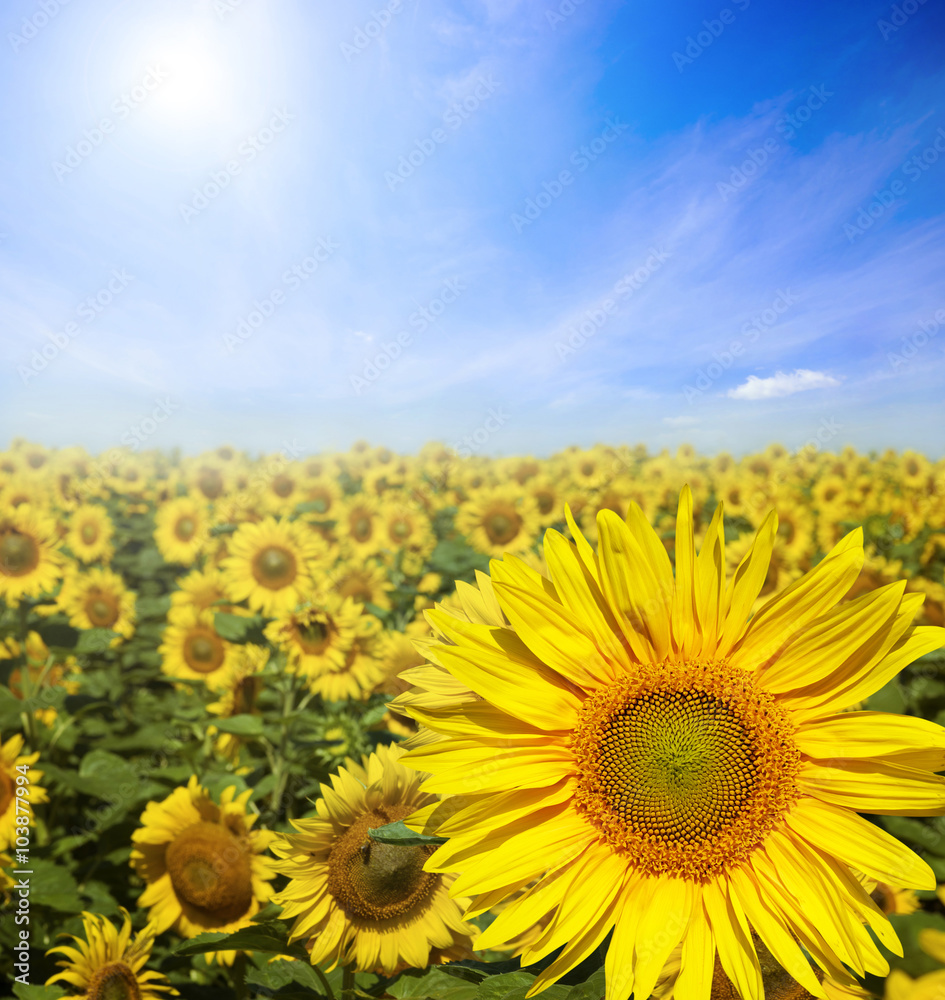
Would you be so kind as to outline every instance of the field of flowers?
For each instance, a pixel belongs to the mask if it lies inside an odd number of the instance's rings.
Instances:
[[[360,443],[345,454],[249,457],[228,446],[197,457],[115,451],[100,456],[17,441],[0,456],[0,976],[18,998],[287,997],[513,1000],[540,986],[552,1000],[609,997],[754,997],[762,980],[770,997],[847,996],[924,1000],[945,992],[945,795],[945,744],[932,724],[945,722],[945,464],[914,454],[767,450],[741,459],[620,446],[567,450],[549,458],[464,458],[436,443],[409,457]],[[765,815],[781,817],[813,800],[866,815],[876,849],[858,865],[837,845],[773,857],[776,862],[718,909],[709,889],[735,865],[698,809],[716,787],[733,825],[748,807],[738,772],[708,773],[725,754],[737,704],[772,707],[770,727],[741,756],[748,782],[782,763]],[[732,694],[738,654],[771,618],[796,618],[801,639],[769,640],[759,664],[795,655],[799,696]],[[811,725],[785,713],[819,703],[814,676],[827,649],[877,680],[853,686],[822,752],[797,735]],[[654,772],[678,729],[668,813],[640,840],[627,839],[653,802]],[[616,660],[662,668],[649,688],[603,687],[588,663]],[[650,880],[671,874],[658,924],[645,885],[602,876],[614,858],[630,858]],[[585,845],[555,811],[567,797],[613,850],[591,868]],[[587,749],[594,725],[621,738],[617,765]],[[799,791],[812,758],[836,785],[820,794]],[[870,773],[888,782],[856,797],[838,777]],[[770,850],[758,816],[739,863]],[[685,688],[683,674],[719,663],[723,679]],[[692,732],[711,749],[680,779]],[[935,875],[917,876],[893,839],[913,848]],[[692,711],[712,702],[712,729],[687,730]],[[587,760],[598,786],[557,769],[566,749],[576,774]],[[614,774],[629,791],[599,819]],[[688,863],[666,852],[684,835],[694,845]],[[871,714],[903,719],[901,737]],[[800,972],[796,957],[813,958],[819,973]],[[808,578],[824,593],[804,605]],[[879,751],[856,750],[875,731]]]

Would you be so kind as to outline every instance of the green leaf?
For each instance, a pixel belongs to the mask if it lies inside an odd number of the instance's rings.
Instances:
[[[33,985],[26,985],[18,983],[13,986],[13,995],[20,1000],[55,1000],[66,995],[66,991],[59,984],[54,984],[49,986]]]
[[[118,633],[109,629],[101,628],[93,628],[81,632],[75,646],[75,652],[81,654],[87,654],[102,653],[108,651],[111,643]]]
[[[37,626],[36,630],[45,644],[49,647],[55,647],[71,649],[75,647],[81,631],[70,625],[59,623],[42,623]]]
[[[300,945],[294,944],[290,945],[287,940],[287,925],[281,922],[271,922],[263,924],[253,924],[230,934],[219,932],[208,932],[191,939],[177,948],[175,953],[179,955],[194,955],[223,950],[242,950],[275,954],[285,954],[308,961],[308,955]]]
[[[435,845],[446,843],[446,838],[425,835],[416,833],[408,828],[401,819],[397,821],[368,831],[369,836],[374,840],[383,843],[397,844],[402,846]]]
[[[209,723],[222,732],[245,737],[259,737],[263,735],[263,721],[261,716],[249,714],[242,714],[228,718],[214,719]]]
[[[24,709],[24,702],[15,696],[5,687],[0,687],[0,733],[8,729],[19,728],[20,724],[20,716]]]
[[[324,988],[319,978],[308,961],[279,961],[268,963],[263,967],[250,967],[247,972],[247,984],[263,986],[271,990],[278,990],[291,983],[297,983],[324,996]],[[280,996],[286,995],[280,992]]]
[[[153,618],[161,618],[165,617],[171,606],[171,600],[169,595],[157,597],[138,597],[136,604],[136,611],[138,619]]]
[[[215,537],[226,534],[232,534],[238,529],[239,524],[227,523],[225,524],[216,525],[210,528],[210,536]]]
[[[30,889],[30,901],[32,905],[45,906],[61,911],[76,913],[81,911],[84,905],[79,895],[77,883],[70,872],[66,868],[46,859],[33,856],[30,860],[26,870],[30,871],[31,875],[15,875],[16,879],[29,879]]]
[[[295,506],[295,510],[296,514],[314,513],[321,514],[326,514],[326,501],[323,499],[301,502]]]
[[[231,642],[245,642],[247,632],[251,626],[258,624],[258,619],[221,612],[217,612],[214,616],[214,627],[220,637]]]
[[[600,966],[585,983],[572,987],[567,996],[567,1000],[601,1000],[605,997],[606,991],[605,969]]]
[[[479,985],[475,1000],[524,1000],[525,995],[536,979],[535,975],[522,971],[517,971],[487,978]],[[565,1000],[571,989],[558,983],[547,988],[541,995],[549,1000]]]
[[[467,982],[447,973],[439,967],[433,966],[423,970],[408,970],[393,983],[387,986],[387,993],[401,1000],[408,998],[428,998],[428,1000],[476,1000],[479,987],[474,983]]]
[[[931,928],[941,933],[945,931],[945,919],[939,914],[919,910],[910,915],[891,915],[889,919],[895,930],[903,946],[904,954],[901,958],[891,953],[886,954],[891,967],[905,969],[911,976],[916,977],[932,971],[938,971],[941,967],[938,962],[920,948],[918,941],[920,930]]]

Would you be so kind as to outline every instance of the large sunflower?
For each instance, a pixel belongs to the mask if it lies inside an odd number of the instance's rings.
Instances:
[[[210,523],[206,499],[197,495],[185,495],[169,501],[160,506],[156,512],[154,537],[157,548],[167,562],[188,566],[193,564],[208,539]]]
[[[187,939],[207,931],[233,932],[247,925],[270,897],[274,862],[262,854],[277,834],[270,831],[251,829],[258,816],[246,812],[250,789],[237,796],[235,785],[224,790],[218,806],[193,775],[187,786],[175,789],[163,802],[149,802],[141,818],[142,827],[132,834],[131,864],[148,885],[137,902],[140,907],[150,907],[149,918],[159,933],[171,928]],[[211,953],[225,964],[231,964],[235,956],[234,950]]]
[[[119,644],[122,638],[129,639],[134,632],[136,615],[136,594],[127,589],[121,576],[109,569],[92,567],[80,571],[73,569],[67,573],[57,602],[69,617],[71,624],[78,629],[106,628],[118,633],[112,644]]]
[[[313,569],[327,554],[327,545],[312,529],[299,522],[285,522],[269,517],[258,523],[244,523],[234,532],[229,544],[230,555],[223,564],[229,596],[236,601],[247,600],[251,608],[270,616],[291,610],[313,590]]]
[[[63,970],[48,979],[46,986],[62,980],[73,988],[66,1000],[159,1000],[162,994],[178,995],[178,991],[169,985],[164,974],[145,970],[155,938],[155,928],[149,924],[132,939],[131,920],[127,910],[121,909],[123,922],[120,930],[104,917],[86,912],[82,914],[85,939],[69,934],[76,946],[61,945],[50,949],[47,954],[61,953],[66,959],[57,963]]]
[[[748,618],[764,580],[778,522],[772,512],[731,580],[726,582],[721,506],[695,555],[691,495],[687,486],[679,498],[674,573],[666,548],[634,504],[625,521],[609,510],[598,514],[598,554],[570,521],[576,544],[549,530],[544,546],[550,581],[514,559],[492,562],[492,589],[509,626],[432,611],[428,618],[448,641],[431,646],[430,656],[480,697],[443,708],[409,708],[417,719],[446,738],[411,751],[405,763],[434,774],[423,790],[466,796],[417,819],[451,838],[425,865],[430,872],[460,871],[453,891],[479,895],[472,912],[480,912],[539,879],[485,931],[479,947],[497,946],[554,910],[547,931],[522,957],[529,964],[563,948],[531,988],[538,993],[583,959],[614,930],[605,965],[609,998],[648,997],[673,948],[683,947],[677,994],[690,1000],[708,998],[716,957],[744,1000],[762,996],[760,967],[750,928],[798,983],[817,996],[825,995],[801,947],[833,980],[853,982],[850,972],[884,974],[889,970],[865,924],[891,949],[899,948],[895,933],[853,872],[906,887],[934,888],[934,876],[923,860],[856,812],[931,815],[944,811],[945,730],[919,718],[844,710],[876,691],[913,659],[945,643],[945,629],[910,625],[923,599],[895,583],[836,608],[864,562],[860,530],[850,533],[813,570]]]
[[[32,767],[39,759],[39,752],[25,755],[20,754],[24,743],[23,735],[16,734],[0,745],[0,851],[14,846],[24,819],[28,819],[30,826],[33,822],[32,807],[48,801],[47,791],[38,784],[44,773]],[[21,821],[19,825],[16,821],[18,815]],[[18,800],[23,806],[17,806]]]
[[[24,597],[32,597],[53,590],[61,576],[62,557],[58,550],[57,529],[55,519],[28,503],[0,510],[0,598],[14,606]]]
[[[197,680],[205,682],[210,690],[216,690],[225,686],[227,673],[239,659],[239,647],[222,638],[216,631],[212,611],[180,607],[165,628],[159,652],[162,659],[162,671],[169,677],[193,681]]]
[[[435,962],[471,957],[470,944],[476,929],[461,919],[461,906],[468,901],[448,898],[453,877],[422,871],[430,848],[384,844],[371,840],[367,831],[397,821],[434,798],[420,791],[420,777],[402,766],[400,747],[383,745],[359,764],[352,760],[321,787],[323,797],[316,802],[317,817],[291,822],[297,833],[280,835],[271,848],[282,861],[275,868],[291,880],[272,900],[283,907],[281,918],[294,920],[289,940],[303,939],[313,964],[354,964],[356,969],[392,975],[406,967],[423,967]]]

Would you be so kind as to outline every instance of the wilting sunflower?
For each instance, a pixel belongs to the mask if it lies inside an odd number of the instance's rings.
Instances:
[[[146,970],[156,932],[150,923],[132,939],[131,919],[127,911],[121,908],[123,922],[120,931],[105,917],[86,912],[82,914],[86,940],[69,934],[76,947],[63,945],[48,950],[47,955],[62,954],[66,960],[56,963],[64,970],[47,979],[46,986],[62,980],[73,988],[67,1000],[158,1000],[162,994],[178,995],[178,991],[169,985],[165,976],[160,973]]]
[[[434,774],[423,790],[466,796],[467,804],[439,825],[436,813],[418,818],[451,839],[425,864],[430,872],[461,871],[453,891],[479,895],[472,912],[480,912],[539,879],[485,931],[479,947],[494,947],[554,909],[546,934],[522,956],[530,964],[563,947],[530,991],[541,991],[587,956],[614,929],[605,964],[609,997],[648,996],[672,950],[682,945],[678,996],[698,1000],[709,997],[716,955],[743,1000],[762,997],[760,965],[749,927],[797,982],[817,996],[825,995],[801,947],[838,983],[889,970],[866,926],[892,951],[900,946],[890,925],[854,873],[908,887],[935,887],[932,871],[918,856],[856,813],[929,815],[945,812],[945,749],[945,729],[919,718],[842,710],[876,692],[912,660],[945,643],[945,629],[911,626],[922,599],[895,583],[836,608],[863,565],[862,532],[851,532],[810,572],[748,618],[765,578],[778,520],[772,512],[731,580],[726,582],[721,505],[695,555],[691,496],[687,487],[680,497],[673,570],[666,548],[635,505],[624,520],[609,510],[598,514],[600,548],[596,554],[571,520],[574,543],[549,530],[544,547],[550,581],[513,559],[492,562],[492,590],[510,625],[474,623],[438,610],[428,617],[449,641],[432,646],[430,655],[482,699],[443,709],[409,708],[416,719],[448,738],[411,751],[405,763]]]
[[[74,569],[67,572],[57,603],[69,617],[71,624],[79,629],[106,628],[118,633],[112,644],[120,643],[122,637],[126,639],[133,636],[136,616],[134,593],[126,588],[121,576],[109,569],[93,567],[81,570]]]
[[[30,504],[25,504],[0,510],[0,598],[10,605],[16,605],[24,597],[34,597],[54,589],[61,576],[62,557],[58,550],[57,529],[55,519]]]
[[[165,628],[159,652],[162,658],[161,669],[167,676],[184,680],[201,680],[213,691],[224,686],[227,672],[239,657],[239,648],[221,637],[216,631],[212,611],[180,607]]]
[[[103,507],[95,504],[82,504],[69,514],[69,529],[65,537],[65,544],[76,558],[86,564],[96,562],[109,562],[113,553],[111,541],[114,530],[111,520]]]
[[[507,552],[518,554],[528,550],[534,544],[540,520],[536,501],[529,495],[522,495],[520,489],[502,486],[475,491],[458,509],[455,522],[457,530],[466,536],[473,547],[490,555],[498,557]]]
[[[233,535],[229,544],[230,555],[223,564],[229,596],[236,601],[247,600],[252,609],[272,616],[291,610],[313,590],[313,569],[327,557],[327,545],[312,529],[299,522],[278,521],[269,516],[257,524],[243,523]]]
[[[335,594],[330,594],[315,602],[307,602],[298,606],[292,611],[277,618],[266,627],[265,636],[286,653],[288,670],[313,678],[325,672],[343,668],[348,653],[358,636],[370,634],[373,618],[365,613],[363,607],[351,598],[342,598]]]
[[[22,735],[16,734],[0,746],[0,851],[15,845],[18,827],[16,821],[18,814],[21,819],[27,817],[32,825],[32,806],[49,801],[47,791],[38,784],[44,773],[32,767],[39,759],[39,752],[21,756],[24,740]],[[17,770],[26,767],[25,771]],[[22,804],[18,808],[17,801]]]
[[[188,566],[193,564],[209,537],[209,521],[206,499],[199,495],[189,495],[175,498],[160,506],[156,512],[154,537],[156,546],[167,562]]]
[[[159,934],[171,927],[186,939],[210,930],[231,933],[251,923],[251,919],[270,898],[274,862],[262,854],[277,835],[271,831],[251,829],[258,816],[247,812],[250,789],[237,796],[235,785],[224,790],[218,806],[193,775],[187,786],[175,789],[163,802],[149,802],[141,818],[142,827],[132,834],[131,864],[147,885],[137,905],[150,908],[148,916]],[[220,962],[230,965],[235,957],[234,950],[212,953]]]
[[[271,848],[281,860],[275,870],[290,877],[289,885],[272,899],[283,907],[282,919],[294,919],[289,940],[303,939],[313,965],[327,963],[328,969],[353,963],[356,969],[391,975],[405,968],[470,957],[470,944],[476,929],[461,919],[461,907],[469,901],[449,899],[453,876],[428,873],[422,870],[431,848],[385,844],[371,840],[367,831],[397,821],[433,799],[420,790],[420,777],[402,766],[400,747],[383,745],[359,764],[352,760],[321,787],[323,797],[316,802],[317,818],[291,822],[297,833],[280,835]]]

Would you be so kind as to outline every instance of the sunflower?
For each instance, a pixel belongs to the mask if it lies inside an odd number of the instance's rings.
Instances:
[[[424,512],[415,510],[391,501],[381,504],[380,546],[388,557],[395,557],[398,552],[411,555],[423,567],[435,547],[436,541],[429,519]]]
[[[389,594],[394,588],[384,568],[373,561],[357,564],[347,561],[332,570],[331,577],[333,591],[343,597],[350,597],[360,604],[369,603],[382,610],[389,610],[392,606]]]
[[[122,907],[123,924],[120,930],[104,917],[86,912],[82,914],[86,940],[69,934],[77,947],[63,945],[47,950],[47,956],[60,952],[67,960],[56,963],[64,970],[47,979],[46,986],[61,980],[73,987],[70,998],[89,1000],[158,1000],[162,994],[178,995],[178,991],[169,985],[165,976],[145,969],[155,939],[155,928],[149,924],[131,940],[132,927],[129,913]]]
[[[226,684],[227,673],[239,658],[239,647],[222,638],[215,630],[213,612],[206,610],[202,611],[192,608],[180,607],[164,629],[162,644],[158,651],[162,659],[161,667],[164,674],[175,679],[205,682],[209,689],[218,690]]]
[[[209,520],[206,500],[202,497],[184,495],[169,501],[160,506],[156,512],[154,537],[155,543],[165,561],[186,566],[192,565],[202,550],[209,536]]]
[[[359,493],[346,499],[338,508],[335,529],[336,535],[354,555],[357,560],[374,555],[389,544],[383,525],[379,504],[364,493]]]
[[[86,564],[97,562],[108,563],[113,555],[113,548],[111,541],[114,531],[112,523],[105,509],[99,505],[86,503],[78,506],[69,516],[69,529],[65,537],[65,544],[76,558]]]
[[[521,496],[519,490],[511,487],[496,487],[475,492],[459,508],[456,515],[456,529],[465,536],[473,547],[492,556],[500,556],[506,552],[520,554],[533,546],[540,521],[537,504],[531,496]]]
[[[354,638],[340,662],[323,662],[317,673],[309,676],[309,688],[327,701],[340,701],[348,699],[366,699],[383,677],[383,667],[379,659],[379,643],[383,633],[380,621],[372,615],[362,614],[356,621]]]
[[[600,549],[596,555],[568,514],[574,544],[552,530],[544,538],[550,581],[513,558],[492,562],[493,592],[510,626],[469,623],[439,610],[427,616],[449,642],[434,644],[430,655],[483,699],[437,710],[409,709],[416,719],[447,738],[410,751],[405,764],[434,774],[423,789],[466,797],[441,825],[435,812],[413,820],[451,838],[425,864],[429,872],[460,871],[454,892],[479,894],[470,916],[540,879],[484,931],[479,947],[494,947],[554,909],[548,931],[522,957],[529,964],[563,948],[529,991],[536,994],[580,962],[614,930],[605,965],[609,997],[648,996],[672,950],[682,944],[679,996],[694,1000],[709,997],[716,957],[744,1000],[762,996],[760,965],[751,928],[791,977],[817,997],[825,994],[801,947],[833,980],[855,982],[849,973],[886,975],[889,968],[865,925],[891,950],[899,948],[895,933],[853,872],[908,888],[935,887],[930,866],[893,838],[856,814],[945,813],[945,740],[945,730],[920,718],[842,710],[871,695],[912,660],[945,643],[945,629],[911,626],[922,599],[895,583],[836,608],[863,565],[862,531],[850,532],[812,571],[748,617],[765,577],[778,523],[772,512],[731,580],[726,582],[721,505],[713,518],[698,556],[694,549],[691,493],[686,487],[680,498],[673,569],[664,545],[635,505],[624,520],[608,510],[598,514]]]
[[[28,502],[15,507],[0,509],[0,598],[10,605],[16,605],[23,597],[34,597],[54,589],[61,576],[63,559],[58,550],[57,527],[53,518]]]
[[[308,505],[307,518],[313,521],[334,520],[336,510],[341,503],[342,491],[333,480],[327,477],[306,478],[302,483],[300,502]]]
[[[224,790],[217,805],[193,775],[186,787],[179,787],[160,803],[150,801],[140,819],[143,827],[132,834],[131,865],[147,885],[137,905],[150,908],[148,916],[159,934],[171,927],[186,939],[207,931],[232,933],[250,923],[251,919],[270,898],[274,869],[272,860],[262,855],[276,835],[271,831],[251,829],[258,816],[246,812],[251,789],[237,795],[235,785]],[[232,964],[235,951],[211,952],[222,964]]]
[[[327,671],[341,669],[351,648],[359,634],[365,634],[370,628],[371,618],[364,613],[363,607],[350,598],[342,598],[334,593],[316,602],[307,602],[269,623],[265,630],[266,637],[286,653],[288,670],[313,678]]]
[[[39,634],[31,630],[22,644],[11,638],[0,644],[0,660],[18,658],[22,655],[25,660],[24,666],[16,666],[11,670],[6,683],[11,694],[18,699],[28,698],[38,706],[33,709],[33,716],[45,726],[51,726],[57,718],[56,708],[41,706],[49,701],[54,688],[62,688],[68,694],[77,694],[80,684],[72,675],[77,669],[76,657],[69,655],[60,659],[56,656],[51,657],[50,651]]]
[[[359,764],[350,759],[322,788],[322,797],[316,803],[317,817],[291,822],[297,833],[280,835],[271,848],[281,860],[275,868],[291,880],[272,900],[283,907],[281,918],[294,920],[289,940],[303,939],[313,965],[327,963],[329,970],[341,964],[390,976],[407,967],[417,967],[471,956],[470,945],[476,929],[461,919],[461,908],[467,900],[449,899],[453,876],[427,873],[422,867],[430,852],[428,847],[384,844],[370,839],[369,830],[397,821],[434,798],[421,792],[419,776],[403,767],[400,747],[383,745]]]
[[[179,589],[171,592],[171,608],[168,614],[168,622],[173,621],[183,612],[189,610],[209,610],[247,616],[251,613],[247,609],[229,603],[226,584],[226,576],[221,569],[209,567],[202,570],[193,570],[175,582]]]
[[[117,644],[133,635],[136,616],[136,594],[126,588],[121,576],[109,569],[93,567],[80,571],[73,569],[67,572],[57,602],[60,608],[67,614],[72,625],[80,629],[103,628],[119,633],[112,643]]]
[[[239,715],[260,714],[256,703],[263,684],[262,671],[269,659],[269,648],[249,644],[237,646],[236,654],[230,661],[228,667],[223,670],[215,687],[220,697],[218,701],[207,705],[207,712],[223,719],[229,719]],[[220,733],[215,740],[216,749],[223,756],[232,761],[238,760],[242,742],[239,736],[229,733]],[[219,730],[212,726],[208,728],[208,735],[215,736]]]
[[[48,802],[47,791],[38,784],[44,773],[32,767],[39,759],[39,752],[21,755],[24,739],[22,735],[16,734],[0,745],[0,851],[13,846],[17,840],[19,828],[23,826],[22,820],[27,819],[31,826],[33,821],[32,806]],[[22,822],[17,823],[18,816]],[[21,809],[17,803],[22,803]]]
[[[235,601],[247,600],[252,609],[267,615],[275,615],[291,610],[311,592],[314,586],[313,573],[319,563],[325,560],[328,552],[327,545],[313,530],[299,522],[287,522],[268,517],[257,524],[243,523],[232,536],[229,545],[230,556],[223,563],[229,597]]]

